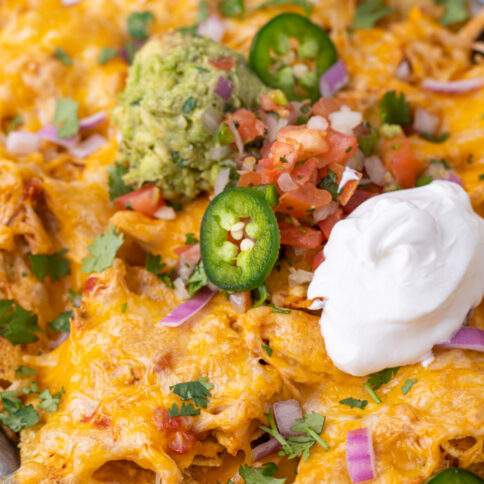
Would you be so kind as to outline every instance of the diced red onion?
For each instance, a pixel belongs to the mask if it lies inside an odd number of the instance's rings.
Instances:
[[[308,120],[307,124],[307,128],[311,129],[320,130],[327,130],[328,126],[328,122],[327,121],[323,116],[317,115],[312,117]]]
[[[201,117],[202,123],[209,133],[215,134],[219,128],[221,120],[220,113],[213,108],[209,107],[202,113]]]
[[[245,292],[235,293],[230,294],[229,299],[232,307],[236,312],[240,314],[244,314],[250,308],[251,302],[250,292],[246,291]]]
[[[478,328],[474,327],[464,326],[447,342],[439,345],[438,346],[442,348],[457,349],[465,349],[474,350],[480,352],[484,352],[484,331]]]
[[[268,441],[259,445],[252,450],[252,458],[255,462],[281,449],[281,445],[275,438],[271,437]]]
[[[197,294],[187,301],[176,308],[158,323],[164,327],[178,327],[205,307],[215,294],[215,292],[204,286]]]
[[[103,123],[107,118],[106,113],[102,111],[100,111],[89,116],[81,119],[79,122],[79,127],[81,130],[86,129],[91,129]]]
[[[69,151],[71,155],[77,158],[84,158],[99,150],[99,149],[107,143],[106,139],[102,136],[98,134],[93,134],[77,145],[69,148]]]
[[[154,218],[161,220],[174,220],[176,217],[176,213],[173,207],[168,206],[164,206],[160,208],[154,213]]]
[[[366,170],[369,177],[371,181],[377,185],[382,186],[385,184],[385,178],[387,171],[381,159],[377,156],[371,156],[366,158],[364,164]]]
[[[357,149],[353,156],[347,161],[346,166],[347,166],[361,172],[363,170],[365,157],[363,153],[360,149]]]
[[[451,182],[455,183],[461,186],[463,186],[463,183],[461,178],[453,172],[451,170],[448,174],[447,180]]]
[[[338,204],[335,201],[331,202],[327,205],[316,209],[313,213],[313,219],[315,223],[317,223],[325,219],[336,212],[338,208]]]
[[[221,97],[224,101],[228,101],[230,98],[232,94],[233,88],[233,83],[228,79],[221,75],[218,79],[215,89],[215,93]]]
[[[413,126],[414,130],[420,133],[427,133],[433,135],[437,132],[440,124],[440,120],[438,116],[422,108],[418,108],[415,110],[414,117]]]
[[[338,188],[338,193],[340,193],[346,185],[348,183],[351,181],[358,181],[363,177],[360,173],[353,169],[347,166],[344,169]]]
[[[292,267],[289,269],[290,273],[288,277],[289,285],[293,287],[297,285],[308,283],[312,280],[314,273],[312,272],[301,269],[295,269]]]
[[[274,402],[273,407],[274,416],[279,432],[285,437],[301,435],[301,433],[292,431],[292,428],[296,421],[304,416],[302,410],[300,403],[294,399],[290,399],[290,400]]]
[[[217,16],[211,15],[204,21],[199,24],[197,30],[197,34],[203,37],[209,38],[216,42],[220,42],[225,32],[226,28],[225,23]]]
[[[299,186],[295,183],[290,174],[286,172],[284,172],[278,177],[277,182],[277,183],[279,187],[283,192],[287,192],[298,189]]]
[[[241,155],[244,151],[244,144],[240,135],[240,134],[233,121],[229,121],[228,124],[229,128],[231,132],[234,137],[234,141],[239,152]]]
[[[348,81],[348,75],[345,63],[340,59],[322,74],[319,83],[320,92],[322,96],[327,98],[331,97],[343,87]]]
[[[57,130],[55,126],[51,124],[47,124],[41,128],[38,132],[40,138],[46,140],[63,147],[67,149],[73,148],[79,144],[79,136],[74,136],[70,138],[60,138],[57,133]]]
[[[355,430],[349,431],[347,435],[346,448],[346,457],[348,472],[353,483],[356,483],[374,479],[375,475],[374,458],[374,454],[372,441],[370,433],[367,428],[361,428]]]
[[[287,118],[281,118],[273,113],[268,113],[263,119],[264,124],[267,126],[266,143],[271,143],[275,141],[278,133],[281,129],[287,126],[289,122]]]
[[[440,81],[433,79],[425,79],[422,83],[422,88],[435,92],[439,93],[443,93],[456,94],[465,93],[482,88],[484,85],[484,77],[478,77],[456,81]]]
[[[399,79],[403,81],[404,81],[408,80],[411,74],[411,67],[409,62],[407,59],[403,59],[399,64],[396,69],[395,72],[395,76]]]
[[[217,161],[220,161],[225,158],[229,155],[231,151],[229,146],[225,145],[215,145],[215,146],[211,148],[207,154],[209,159]]]
[[[40,143],[40,138],[38,134],[24,131],[12,131],[7,135],[6,142],[6,150],[15,155],[26,155],[38,151]]]
[[[48,344],[48,348],[50,349],[54,349],[61,345],[61,344],[69,338],[69,332],[62,332],[54,339],[49,341]]]
[[[219,171],[219,172],[216,180],[214,186],[214,195],[218,195],[219,194],[224,190],[228,183],[230,179],[230,172],[231,172],[230,168],[224,168]]]

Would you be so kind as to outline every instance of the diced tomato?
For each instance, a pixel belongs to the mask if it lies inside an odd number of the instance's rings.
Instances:
[[[300,158],[301,148],[300,144],[297,142],[289,142],[275,141],[270,148],[267,159],[262,159],[257,166],[264,166],[271,162],[273,167],[281,166],[284,170],[291,170],[294,166],[295,162]]]
[[[238,186],[244,187],[251,186],[255,186],[265,184],[269,184],[273,183],[277,177],[281,172],[278,170],[271,170],[263,169],[265,170],[247,172],[242,174],[239,179]]]
[[[291,104],[288,104],[285,106],[276,103],[271,95],[267,94],[262,94],[259,100],[260,106],[264,111],[269,112],[275,112],[281,117],[285,118],[289,116]]]
[[[232,70],[235,66],[235,57],[226,56],[225,57],[221,57],[216,59],[212,59],[208,62],[217,69],[228,71]]]
[[[317,180],[318,170],[318,160],[315,158],[310,158],[300,166],[297,166],[292,172],[292,177],[298,185],[303,185],[306,183],[316,184]]]
[[[324,257],[323,250],[321,250],[317,252],[317,253],[314,257],[312,263],[312,270],[315,271],[318,266],[324,261]]]
[[[244,144],[248,143],[265,134],[266,128],[263,122],[258,119],[257,118],[254,113],[246,109],[240,109],[228,116],[228,121],[234,123],[241,137]]]
[[[329,145],[329,149],[323,157],[328,161],[334,163],[338,163],[344,165],[356,152],[358,144],[355,136],[346,135],[332,130],[329,130],[327,137],[327,141]]]
[[[360,189],[357,189],[347,203],[343,208],[344,212],[348,214],[355,210],[362,203],[370,198],[376,194]]]
[[[298,160],[302,159],[303,160],[312,156],[317,156],[327,152],[328,150],[328,144],[326,140],[326,133],[320,130],[312,129],[302,126],[288,126],[280,130],[277,136],[277,140],[285,142],[296,141],[300,146],[298,153]]]
[[[279,226],[281,234],[281,244],[298,248],[309,249],[315,249],[321,246],[323,241],[323,237],[321,231],[304,226],[297,226],[285,223],[280,223]]]
[[[157,210],[165,205],[165,202],[161,196],[159,188],[152,185],[147,185],[139,189],[117,198],[114,201],[115,206],[120,209],[130,209],[151,217],[155,214]]]
[[[96,286],[98,281],[98,278],[94,276],[90,276],[86,281],[84,285],[84,291],[87,295],[88,294],[92,293]]]
[[[178,454],[183,454],[191,450],[195,443],[196,439],[194,435],[188,432],[184,431],[177,431],[170,440],[168,445],[169,449]]]
[[[335,224],[343,218],[343,210],[340,208],[338,208],[337,211],[318,223],[319,226],[326,240],[328,240],[331,232]]]
[[[153,415],[153,420],[158,430],[169,431],[173,431],[184,430],[186,426],[186,422],[184,417],[170,417],[167,410],[161,407],[159,407],[154,410]]]
[[[390,170],[399,186],[403,188],[409,188],[414,187],[417,177],[421,174],[425,167],[421,160],[417,159],[411,145],[410,140],[403,135],[388,139],[383,139],[380,145],[380,152],[383,160],[388,169]]]
[[[343,206],[345,206],[351,198],[357,188],[362,177],[362,174],[353,170],[352,171],[351,175],[357,177],[357,179],[350,180],[345,183],[340,192],[338,196],[338,202]],[[350,168],[345,168],[348,169]]]
[[[335,99],[322,98],[313,105],[312,110],[312,114],[317,115],[324,116],[322,117],[328,118],[329,114],[339,110],[344,103]]]
[[[307,183],[296,190],[284,193],[280,198],[279,203],[276,209],[277,212],[284,213],[299,218],[309,215],[310,211],[324,206],[330,203],[332,199],[331,194],[325,190],[319,189],[310,183]]]

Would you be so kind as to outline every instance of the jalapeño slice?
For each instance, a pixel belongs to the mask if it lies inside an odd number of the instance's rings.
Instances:
[[[468,471],[464,469],[455,467],[453,468],[448,468],[439,472],[427,480],[425,484],[483,484],[484,480],[475,474]]]
[[[237,292],[255,289],[263,284],[277,260],[280,246],[280,236],[276,217],[263,192],[249,188],[234,188],[223,192],[213,199],[209,205],[203,217],[201,229],[201,254],[204,266],[208,279],[216,286],[226,291]]]
[[[306,18],[295,13],[283,13],[272,19],[258,31],[252,42],[249,59],[252,68],[266,85],[280,89],[292,100],[310,99],[314,101],[320,97],[319,90],[319,80],[321,75],[332,65],[337,61],[337,51],[332,41],[324,30]]]

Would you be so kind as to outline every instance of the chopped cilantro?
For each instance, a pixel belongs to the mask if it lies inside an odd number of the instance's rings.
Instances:
[[[13,431],[18,432],[23,429],[36,425],[40,421],[40,417],[38,413],[31,404],[25,405],[19,401],[20,403],[17,409],[0,413],[0,422]]]
[[[438,4],[444,6],[444,11],[439,21],[444,25],[450,25],[466,21],[469,17],[468,5],[466,0],[433,0]]]
[[[82,271],[88,273],[97,272],[101,272],[110,267],[114,260],[117,252],[123,243],[124,239],[124,235],[122,233],[118,233],[114,226],[110,226],[107,231],[99,236],[88,246],[89,254],[82,261]]]
[[[219,9],[221,13],[224,17],[237,17],[243,15],[245,9],[244,0],[221,0],[219,3]]]
[[[38,407],[48,412],[53,412],[58,409],[61,398],[64,393],[64,389],[62,387],[60,391],[53,395],[47,389],[43,391],[39,394],[40,402]]]
[[[284,314],[288,314],[291,312],[290,309],[279,307],[273,304],[271,306],[273,314],[274,313]]]
[[[197,265],[187,281],[186,288],[190,297],[194,295],[202,288],[208,284],[208,279],[202,261],[200,261]]]
[[[196,416],[200,414],[200,409],[194,407],[192,403],[188,403],[182,402],[180,408],[175,402],[169,410],[168,413],[170,417],[189,416]]]
[[[113,200],[132,191],[132,189],[124,183],[123,176],[127,173],[128,169],[121,165],[115,164],[110,166],[108,170],[108,176],[109,196],[110,200]]]
[[[369,133],[365,135],[358,136],[358,141],[359,147],[365,156],[371,156],[374,152],[377,146],[379,138],[379,132],[377,128],[370,126],[369,129]]]
[[[255,308],[263,305],[267,299],[268,297],[268,292],[267,288],[265,284],[264,284],[252,291],[253,295],[253,300],[252,307]]]
[[[185,244],[188,245],[196,245],[199,241],[193,233],[186,233],[185,236]]]
[[[59,316],[49,323],[49,327],[52,331],[68,333],[70,330],[70,321],[73,316],[73,311],[64,311]]]
[[[177,395],[184,401],[191,400],[198,406],[206,409],[208,404],[208,399],[211,395],[210,391],[213,387],[206,377],[202,377],[197,380],[176,384],[170,387],[170,390]]]
[[[430,133],[422,132],[423,133],[419,133],[420,137],[430,142],[435,143],[442,143],[446,141],[449,138],[450,134],[448,133],[442,133],[438,135],[435,135]]]
[[[415,185],[417,187],[419,187],[424,186],[429,184],[433,181],[433,177],[429,175],[421,175],[421,176],[417,178]]]
[[[38,372],[36,370],[32,368],[27,366],[22,365],[18,367],[17,367],[15,371],[15,376],[18,378],[27,378],[31,376],[35,376]]]
[[[0,300],[0,335],[7,339],[14,345],[31,343],[37,341],[38,338],[35,334],[39,329],[37,322],[37,316],[33,313],[26,310],[12,300]]]
[[[5,130],[7,134],[12,131],[16,130],[18,127],[22,126],[25,122],[25,121],[22,115],[18,114],[9,120],[6,126]]]
[[[173,162],[181,168],[183,168],[186,164],[187,163],[186,161],[178,151],[172,151],[171,154],[171,158]]]
[[[148,11],[144,11],[142,12],[134,12],[129,15],[127,19],[127,29],[130,36],[135,39],[142,40],[148,38],[149,34],[148,28],[150,23],[154,21],[154,14]]]
[[[272,348],[267,344],[266,343],[262,343],[261,348],[266,352],[269,357],[272,356],[273,352]]]
[[[53,122],[54,125],[57,129],[57,134],[59,137],[64,139],[74,137],[77,133],[79,128],[78,111],[78,103],[67,97],[57,99]]]
[[[385,93],[380,102],[380,113],[381,119],[383,124],[406,126],[411,123],[411,109],[409,104],[407,101],[404,93],[398,93],[392,90]]]
[[[57,281],[66,276],[70,273],[69,262],[64,256],[67,252],[65,249],[53,254],[29,254],[28,257],[31,267],[32,272],[38,280],[43,281],[47,275],[53,281]]]
[[[406,395],[417,381],[417,379],[415,378],[409,378],[411,379],[406,379],[402,387],[401,388],[402,393],[405,395]]]
[[[263,9],[275,7],[280,6],[296,6],[301,8],[307,16],[311,15],[314,8],[314,4],[309,0],[268,0],[258,5],[257,9]]]
[[[111,60],[117,57],[119,52],[118,49],[109,47],[105,47],[100,50],[98,58],[98,63],[102,65],[106,64]]]
[[[159,255],[148,254],[146,259],[145,266],[146,270],[158,276],[160,275],[165,265],[162,261],[161,256]]]
[[[363,409],[367,406],[368,402],[369,401],[365,400],[356,399],[352,397],[348,397],[348,398],[343,399],[338,403],[349,406],[351,408],[356,408]]]
[[[336,200],[338,195],[338,184],[337,177],[334,171],[328,169],[328,174],[319,182],[318,186],[323,189],[329,192],[334,200]]]
[[[393,9],[384,4],[383,0],[365,0],[359,4],[356,10],[353,20],[352,25],[354,29],[364,29],[373,28],[378,21],[393,12]]]
[[[123,314],[127,312],[128,307],[128,303],[126,302],[122,304],[120,309]]]
[[[199,23],[205,21],[209,16],[209,8],[207,0],[199,0],[198,7],[197,16],[197,20]]]
[[[189,96],[184,102],[182,106],[182,112],[185,116],[189,114],[195,109],[197,105],[197,101],[193,96]]]
[[[67,296],[69,301],[74,307],[79,308],[82,300],[82,295],[74,290],[70,288],[69,288],[68,292],[68,296]]]
[[[399,366],[394,368],[388,368],[372,374],[368,377],[367,381],[364,386],[364,387],[374,401],[379,404],[382,403],[379,397],[376,392],[381,386],[387,383],[395,376],[399,369]]]
[[[284,484],[287,480],[284,478],[277,478],[273,477],[277,470],[277,466],[273,463],[267,463],[260,467],[251,467],[244,465],[240,466],[239,472],[240,476],[244,479],[244,484]]]
[[[39,390],[38,385],[36,382],[33,382],[28,385],[22,388],[22,393],[26,395],[36,393],[38,393]]]
[[[57,47],[54,51],[54,57],[58,60],[63,64],[67,66],[72,66],[73,64],[72,58],[69,55],[64,49]]]
[[[478,179],[479,181],[483,181],[484,179],[484,173],[482,173],[478,175]]]

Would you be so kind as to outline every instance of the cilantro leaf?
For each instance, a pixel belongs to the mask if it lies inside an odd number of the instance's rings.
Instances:
[[[69,98],[59,98],[57,101],[55,110],[53,123],[57,130],[57,135],[62,139],[70,138],[76,135],[79,129],[78,110],[78,103]]]
[[[351,408],[358,408],[363,410],[367,406],[368,402],[369,401],[365,400],[356,399],[352,397],[348,397],[348,398],[343,399],[338,403],[349,406]]]
[[[446,132],[437,135],[425,132],[422,132],[418,135],[422,138],[430,142],[435,143],[442,143],[446,141],[450,136],[450,134]]]
[[[13,431],[18,432],[23,429],[29,427],[36,425],[40,421],[40,417],[38,413],[32,405],[22,405],[19,409],[12,412],[0,413],[0,422],[2,423]]]
[[[101,66],[106,64],[111,60],[117,57],[119,52],[118,49],[110,47],[105,47],[100,50],[98,58],[98,62]]]
[[[64,249],[52,254],[29,254],[28,257],[31,267],[32,272],[38,280],[43,281],[47,275],[50,277],[52,281],[57,281],[66,276],[70,273],[69,261],[64,256],[68,251]]]
[[[252,307],[254,308],[262,306],[264,304],[268,297],[268,292],[267,287],[263,284],[257,288],[252,291],[253,295],[253,300]]]
[[[197,20],[199,23],[205,21],[209,16],[209,8],[207,0],[199,0],[198,7],[197,16]]]
[[[433,181],[433,177],[430,175],[422,175],[418,177],[415,183],[415,186],[418,187],[424,186],[429,184]]]
[[[35,382],[33,382],[28,385],[22,388],[22,393],[26,395],[34,393],[38,393],[39,387],[38,389],[38,384]]]
[[[122,304],[120,309],[123,314],[127,312],[128,307],[128,303],[126,302]]]
[[[120,233],[112,226],[110,226],[105,233],[99,236],[88,246],[89,254],[82,261],[82,271],[88,273],[97,272],[101,272],[110,267],[114,260],[117,252],[123,243],[124,239],[124,235]]]
[[[324,440],[319,435],[324,427],[325,417],[317,413],[313,412],[305,415],[302,419],[298,419],[292,427],[293,432],[302,432],[306,433],[308,437],[314,439],[314,441],[318,442],[321,447],[328,449],[329,447],[328,443]]]
[[[108,177],[109,197],[111,201],[132,191],[132,189],[124,183],[123,177],[129,169],[119,164],[115,164],[110,166],[108,170]]]
[[[240,466],[239,472],[240,476],[244,479],[245,484],[284,484],[287,480],[284,478],[277,478],[273,477],[277,469],[276,465],[273,463],[267,463],[260,467],[251,467],[244,465]]]
[[[263,9],[270,8],[278,6],[296,6],[302,8],[306,16],[310,16],[314,8],[314,4],[308,0],[268,0],[257,6],[257,9]]]
[[[439,21],[444,25],[450,25],[466,21],[469,17],[468,5],[466,0],[433,0],[438,4],[444,6],[444,11]]]
[[[185,116],[189,114],[195,109],[197,105],[197,101],[193,96],[189,96],[184,102],[182,106],[182,112]]]
[[[336,174],[332,170],[328,170],[328,174],[319,182],[318,186],[323,189],[329,192],[334,200],[336,200],[338,196],[338,188],[339,184],[338,183]]]
[[[57,411],[63,394],[64,394],[64,390],[62,387],[60,391],[53,395],[47,389],[43,391],[39,394],[40,402],[38,407],[48,412],[52,412]]]
[[[158,276],[160,275],[162,271],[165,266],[165,264],[163,263],[160,255],[156,255],[148,254],[146,259],[145,266],[146,270]]]
[[[374,401],[379,404],[382,402],[376,392],[381,386],[387,383],[395,376],[399,369],[399,367],[395,367],[393,368],[388,368],[372,374],[368,377],[367,381],[364,386],[365,389],[369,394]]]
[[[27,366],[22,365],[18,367],[17,367],[15,371],[15,376],[18,378],[26,378],[31,376],[35,376],[38,372],[36,370]]]
[[[219,9],[221,13],[224,17],[237,17],[243,15],[245,9],[244,0],[221,0],[219,4]]]
[[[25,121],[22,115],[18,114],[14,116],[14,117],[10,119],[6,125],[5,130],[7,134],[21,126],[25,123]]]
[[[188,245],[196,245],[199,241],[193,233],[186,233],[185,236],[185,244]]]
[[[406,126],[411,123],[411,109],[409,104],[407,101],[404,93],[398,93],[392,90],[385,93],[385,94],[380,101],[380,113],[381,119],[383,124]]]
[[[69,301],[74,307],[79,308],[82,300],[82,295],[71,288],[69,288],[68,292],[68,296],[67,296]]]
[[[413,386],[418,380],[415,378],[409,378],[411,379],[406,379],[406,380],[401,388],[402,393],[405,395],[408,393]]]
[[[39,339],[34,333],[40,329],[37,323],[37,316],[32,312],[26,310],[12,300],[0,300],[0,335],[7,339],[14,345],[32,343]]]
[[[170,417],[187,416],[198,416],[200,413],[200,409],[193,407],[192,403],[188,403],[182,402],[180,408],[179,408],[175,402],[169,410],[168,413]]]
[[[358,139],[358,144],[360,149],[363,153],[367,157],[373,154],[377,146],[379,138],[379,131],[374,126],[370,126],[368,134],[359,136]]]
[[[358,5],[353,19],[352,26],[355,29],[366,29],[373,28],[377,22],[389,14],[393,12],[393,9],[384,4],[383,0],[365,0]]]
[[[132,38],[142,40],[146,39],[149,35],[148,28],[150,23],[154,21],[154,16],[152,12],[146,11],[141,12],[134,12],[128,16],[127,23],[127,29],[129,34]]]
[[[272,348],[267,344],[266,343],[262,343],[261,345],[262,349],[266,352],[269,357],[272,356],[273,352]]]
[[[67,66],[72,66],[73,64],[72,58],[69,55],[64,49],[57,47],[54,51],[54,57],[58,60],[63,64]]]
[[[70,330],[70,321],[73,316],[73,311],[65,311],[59,315],[59,316],[49,323],[49,328],[56,332],[61,332],[68,333]]]
[[[279,307],[273,304],[271,306],[273,314],[274,313],[284,314],[288,314],[292,311],[290,309]]]
[[[196,294],[199,290],[208,284],[208,279],[202,261],[200,261],[197,265],[192,273],[189,278],[186,286],[188,293],[191,297]]]
[[[213,385],[209,383],[207,377],[202,377],[198,380],[175,384],[169,389],[183,400],[192,400],[198,407],[207,408],[208,403],[208,399],[211,395],[210,391],[213,387]]]

